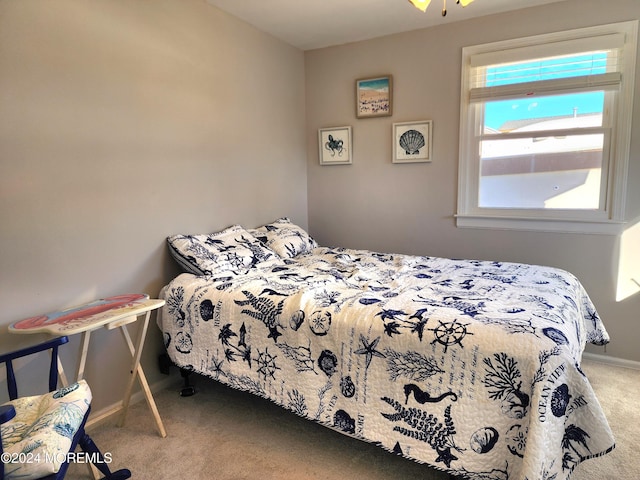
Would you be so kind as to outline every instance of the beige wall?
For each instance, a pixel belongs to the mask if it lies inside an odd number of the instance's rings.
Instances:
[[[456,211],[461,57],[461,47],[537,34],[640,18],[640,3],[636,0],[569,0],[564,2],[356,43],[306,52],[308,185],[309,220],[311,232],[321,244],[397,252],[451,257],[492,259],[551,265],[566,269],[577,275],[590,293],[612,337],[607,355],[640,362],[640,293],[636,293],[621,301],[616,300],[617,278],[621,256],[625,261],[622,279],[633,290],[632,277],[640,281],[640,235],[630,227],[640,222],[640,93],[636,87],[633,121],[634,125],[628,178],[627,227],[632,233],[624,243],[616,236],[521,232],[456,228],[453,215]],[[391,164],[391,123],[423,119],[433,119],[433,164]],[[354,79],[392,73],[394,82],[393,116],[365,119],[355,118]],[[318,165],[317,128],[345,125],[353,126],[353,165],[323,166]],[[587,347],[592,353],[605,353],[601,347]]]
[[[0,350],[16,342],[16,336],[6,333],[6,326],[14,320],[124,292],[146,292],[153,296],[178,270],[166,251],[165,236],[176,233],[203,233],[239,223],[252,227],[286,215],[306,227],[307,209],[304,115],[304,57],[303,53],[208,5],[204,0],[0,0],[0,305]],[[87,374],[95,394],[94,411],[117,401],[124,387],[129,358],[120,334],[103,330],[93,334]],[[144,359],[150,382],[161,380],[155,357],[163,348],[158,328],[151,326]],[[80,340],[74,336],[72,348],[65,350],[65,363],[73,369]]]

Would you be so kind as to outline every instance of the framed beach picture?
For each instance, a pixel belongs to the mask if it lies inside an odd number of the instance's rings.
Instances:
[[[393,163],[407,163],[430,162],[432,159],[432,121],[430,120],[411,122],[393,123],[392,131],[393,159]]]
[[[351,126],[346,126],[342,127],[320,128],[318,134],[319,142],[319,160],[321,165],[352,164],[352,157]]]
[[[356,114],[357,118],[363,118],[392,115],[392,75],[375,77],[356,80]]]

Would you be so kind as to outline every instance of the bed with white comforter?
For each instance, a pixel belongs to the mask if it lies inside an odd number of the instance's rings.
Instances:
[[[168,354],[176,365],[198,372],[234,388],[263,397],[303,417],[414,460],[465,478],[479,480],[566,480],[581,461],[602,455],[614,448],[614,440],[607,421],[580,364],[585,343],[604,344],[610,339],[582,284],[572,274],[555,268],[503,262],[459,260],[320,247],[300,228],[284,218],[260,228],[248,231],[238,225],[212,235],[175,235],[168,240],[172,254],[190,273],[180,274],[162,290],[166,303],[158,319]]]

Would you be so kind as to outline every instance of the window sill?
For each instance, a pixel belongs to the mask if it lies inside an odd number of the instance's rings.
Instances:
[[[609,220],[607,221],[593,221],[558,219],[556,218],[527,218],[511,216],[497,216],[479,215],[455,214],[457,228],[469,228],[549,232],[568,233],[597,234],[617,236],[623,232],[625,222]]]

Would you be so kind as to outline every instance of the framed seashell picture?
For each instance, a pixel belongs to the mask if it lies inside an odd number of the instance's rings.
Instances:
[[[410,122],[393,123],[392,132],[393,158],[392,163],[407,163],[432,162],[432,120]]]

